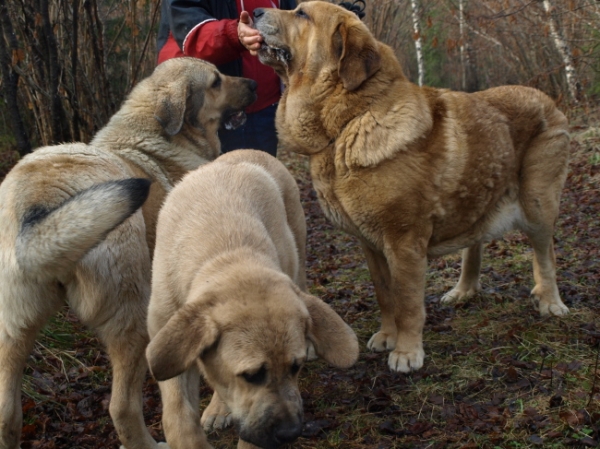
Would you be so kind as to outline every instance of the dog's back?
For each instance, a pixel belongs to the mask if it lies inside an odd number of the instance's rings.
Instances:
[[[174,273],[170,267],[178,266],[178,261],[185,260],[191,265],[198,267],[215,257],[228,251],[244,248],[266,255],[278,264],[280,269],[303,288],[305,284],[304,265],[305,225],[297,187],[293,178],[279,162],[264,152],[245,150],[224,155],[215,161],[188,174],[171,192],[160,213],[157,234],[162,237],[157,240],[155,270],[160,278],[153,280],[153,286],[160,282],[161,273],[169,273],[178,278],[182,285],[186,285],[192,273]]]

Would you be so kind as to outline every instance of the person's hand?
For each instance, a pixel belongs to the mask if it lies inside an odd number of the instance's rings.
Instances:
[[[263,40],[263,39],[258,30],[252,28],[253,22],[248,11],[242,11],[238,25],[238,37],[240,42],[245,48],[249,50],[252,55],[256,56]]]

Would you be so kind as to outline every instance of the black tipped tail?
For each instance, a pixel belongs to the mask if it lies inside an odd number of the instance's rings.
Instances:
[[[131,202],[131,213],[135,212],[138,208],[142,206],[148,197],[150,188],[152,182],[148,179],[144,178],[132,178],[116,181],[114,183],[121,186],[125,193],[129,195]]]
[[[88,252],[102,241],[113,230],[139,209],[147,199],[151,184],[150,180],[142,178],[131,178],[97,184],[77,194],[53,209],[36,206],[32,207],[22,218],[21,230],[16,242],[17,260],[20,266],[24,270],[47,276],[57,276],[71,269]]]

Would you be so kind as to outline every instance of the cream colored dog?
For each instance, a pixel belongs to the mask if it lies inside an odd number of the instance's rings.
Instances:
[[[468,297],[477,292],[483,242],[515,227],[526,233],[534,249],[534,286],[532,293],[541,314],[564,315],[568,310],[558,295],[552,237],[567,168],[569,141],[567,120],[550,99],[538,90],[517,86],[501,87],[471,94],[417,86],[407,80],[391,48],[375,40],[367,28],[353,13],[327,2],[303,2],[293,11],[255,9],[255,25],[265,40],[258,57],[277,71],[286,87],[277,111],[277,127],[281,145],[293,151],[309,155],[312,179],[324,212],[335,225],[361,238],[382,314],[381,330],[372,336],[367,346],[376,351],[391,350],[389,365],[393,371],[407,372],[422,367],[424,357],[422,334],[425,318],[424,293],[427,258],[463,249],[463,269],[458,285],[443,298],[443,302]]]
[[[199,424],[198,395],[200,372],[216,392],[202,419],[209,426],[221,427],[229,411],[240,432],[240,447],[275,448],[298,437],[302,428],[302,405],[297,383],[298,372],[306,359],[308,347],[313,344],[316,354],[336,367],[350,367],[359,356],[356,335],[327,304],[305,292],[305,222],[296,183],[285,167],[263,151],[240,150],[224,155],[186,176],[169,195],[159,216],[148,322],[151,341],[146,351],[151,372],[159,380],[163,402],[163,427],[170,449],[197,449],[210,447]]]
[[[241,111],[255,99],[255,82],[221,75],[213,65],[191,58],[181,58],[165,62],[135,87],[121,108],[98,134],[90,145],[74,144],[44,147],[23,158],[0,185],[0,449],[18,449],[22,425],[21,382],[24,368],[38,332],[66,301],[82,322],[95,331],[106,347],[113,369],[112,395],[109,409],[121,442],[129,449],[150,449],[158,447],[145,427],[142,411],[142,386],[147,370],[144,351],[148,341],[146,315],[150,292],[150,271],[158,209],[173,185],[188,171],[216,157],[221,151],[216,129],[224,122],[239,122]]]

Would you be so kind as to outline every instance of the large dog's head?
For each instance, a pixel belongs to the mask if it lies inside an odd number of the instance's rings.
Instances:
[[[237,425],[242,439],[260,447],[270,449],[294,440],[300,435],[302,427],[302,403],[298,385],[298,374],[307,356],[308,347],[312,344],[317,355],[336,367],[350,367],[358,358],[358,346],[355,334],[329,306],[317,298],[304,293],[286,276],[272,270],[252,267],[236,271],[235,277],[212,279],[197,292],[190,295],[190,301],[175,314],[151,341],[146,352],[151,372],[160,381],[176,376],[197,362],[209,383],[228,406]]]
[[[320,1],[301,2],[295,10],[291,11],[272,9],[255,9],[255,28],[263,35],[263,43],[259,52],[259,59],[265,64],[272,66],[285,81],[295,74],[301,74],[309,79],[313,79],[319,73],[326,71],[337,74],[347,90],[355,90],[367,79],[379,70],[381,61],[377,42],[365,26],[355,14],[339,6]]]

